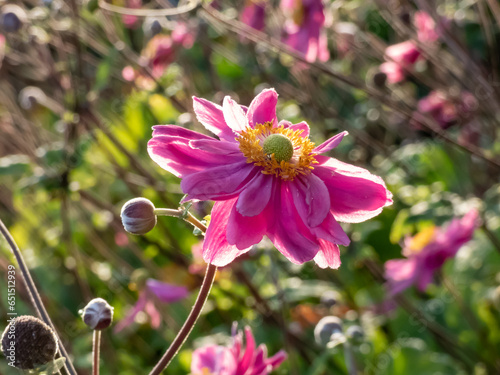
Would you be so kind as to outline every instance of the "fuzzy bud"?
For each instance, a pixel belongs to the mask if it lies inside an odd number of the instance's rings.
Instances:
[[[136,198],[129,201],[122,207],[121,214],[122,223],[126,231],[132,234],[141,235],[145,234],[152,230],[156,225],[157,220],[153,203],[147,199],[143,198]]]
[[[329,308],[330,308],[337,304],[342,298],[339,292],[338,292],[334,290],[330,290],[326,291],[321,295],[320,300],[321,304]]]
[[[107,328],[111,325],[113,318],[113,308],[104,299],[100,298],[95,298],[88,303],[84,309],[80,311],[80,313],[85,324],[93,330],[103,330]]]
[[[343,329],[342,328],[342,322],[340,318],[333,316],[326,316],[319,321],[314,330],[315,339],[318,344],[326,346],[330,342],[333,335],[338,333],[342,333]]]
[[[26,13],[22,8],[17,5],[11,4],[7,4],[2,7],[1,12],[2,14],[1,19],[1,23],[3,28],[5,32],[17,32],[23,25],[27,21],[27,17]]]
[[[364,333],[362,328],[358,325],[354,325],[347,328],[346,333],[347,338],[348,338],[354,342],[358,343],[362,341],[364,337]]]
[[[1,350],[7,359],[8,363],[13,363],[15,367],[23,370],[34,369],[39,366],[53,361],[58,349],[57,337],[51,328],[41,320],[32,316],[19,316],[10,322],[3,333],[1,341]]]

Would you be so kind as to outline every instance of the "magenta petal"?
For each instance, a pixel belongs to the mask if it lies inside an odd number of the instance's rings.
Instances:
[[[319,225],[323,222],[330,210],[330,198],[328,190],[323,181],[313,174],[309,174],[309,175],[298,178],[294,181],[289,183],[290,191],[297,209],[305,224],[311,227],[315,227]]]
[[[252,127],[258,124],[265,124],[266,122],[270,122],[277,125],[276,108],[278,99],[278,95],[274,89],[265,89],[253,99],[248,109],[247,115],[248,121]]]
[[[197,349],[193,352],[191,366],[191,375],[203,375],[209,373],[209,374],[226,375],[234,375],[236,370],[237,364],[235,359],[229,348],[216,345],[210,345]]]
[[[195,131],[178,126],[174,125],[154,125],[153,128],[153,137],[162,136],[167,136],[185,138],[192,140],[215,140],[214,138]]]
[[[420,271],[417,267],[418,262],[416,257],[413,258],[392,260],[385,262],[385,275],[390,295],[393,296],[400,293],[414,284]]]
[[[189,195],[188,199],[211,200],[219,200],[225,197],[225,199],[233,196],[243,189],[255,174],[255,167],[251,164],[244,162],[215,167],[204,170],[185,176],[181,182],[181,188],[184,193]]]
[[[341,262],[340,257],[340,253],[339,249],[337,245],[327,241],[320,239],[319,242],[321,247],[317,254],[314,258],[314,260],[320,268],[330,268],[335,269],[339,268]]]
[[[352,223],[356,223],[365,221],[379,214],[385,206],[392,204],[392,193],[386,188],[385,184],[381,178],[372,174],[365,169],[341,162],[335,159],[322,156],[316,156],[316,160],[320,163],[315,168],[313,172],[316,176],[322,179],[329,191],[331,202],[331,209],[337,221]]]
[[[242,154],[237,143],[225,142],[213,139],[207,140],[203,139],[201,140],[193,140],[189,141],[189,146],[193,149],[201,150],[201,151],[218,154],[222,154],[226,156],[234,156],[238,155],[242,160],[247,160]]]
[[[187,297],[189,293],[187,288],[183,286],[178,286],[166,283],[153,279],[148,279],[146,282],[146,287],[161,301],[167,303],[174,302]]]
[[[311,228],[311,232],[316,236],[326,241],[333,242],[331,243],[347,246],[350,244],[350,240],[340,225],[335,219],[332,213],[328,213],[326,218],[318,227]]]
[[[305,122],[299,122],[301,123],[294,124],[288,127],[293,131],[302,130],[301,136],[305,138],[310,136],[310,129],[309,125]]]
[[[248,369],[252,367],[254,358],[254,354],[256,345],[254,337],[249,326],[245,327],[246,347],[243,357],[239,361],[238,367],[237,374],[246,374]]]
[[[157,309],[152,301],[147,301],[146,305],[144,309],[146,313],[150,318],[150,323],[152,327],[156,329],[160,327],[161,323],[161,315]]]
[[[235,205],[232,209],[227,225],[227,240],[229,244],[234,245],[239,249],[246,249],[258,243],[262,240],[267,228],[267,210],[258,215],[250,217],[241,215],[237,210]]]
[[[282,184],[281,188],[279,204],[282,206],[277,208],[281,215],[274,221],[274,225],[269,225],[269,231],[268,236],[280,252],[292,262],[296,264],[300,264],[312,260],[319,250],[319,244],[316,239],[305,225],[299,215],[294,205],[292,196],[286,184]]]
[[[229,96],[225,96],[223,103],[223,113],[226,124],[230,127],[233,131],[238,133],[244,130],[249,126],[247,118],[244,112],[240,106],[233,100]]]
[[[234,141],[235,136],[232,130],[227,125],[224,118],[223,111],[221,106],[207,100],[201,98],[193,97],[193,105],[194,111],[199,122],[208,130],[222,139],[229,141]]]
[[[141,292],[137,301],[133,308],[128,312],[126,317],[119,322],[114,328],[113,332],[117,333],[121,331],[126,327],[130,325],[134,322],[135,318],[140,311],[143,311],[147,303],[147,297],[145,292]]]
[[[235,199],[218,202],[215,203],[211,213],[211,220],[207,230],[203,246],[203,257],[205,261],[219,267],[225,266],[233,261],[238,256],[242,255],[251,248],[240,250],[235,246],[229,244],[226,237],[227,225],[231,211],[237,200]]]
[[[256,177],[249,183],[246,186],[239,196],[236,206],[237,211],[242,215],[251,217],[260,214],[266,206],[269,201],[271,195],[273,182],[273,177],[259,172]]]
[[[320,154],[327,152],[338,146],[342,140],[344,136],[348,135],[348,131],[344,131],[332,137],[320,145],[313,149],[313,153]]]

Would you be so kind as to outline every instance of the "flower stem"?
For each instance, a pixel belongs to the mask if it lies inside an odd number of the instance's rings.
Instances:
[[[100,330],[94,330],[93,335],[93,365],[92,375],[99,375],[100,350],[101,332]]]
[[[215,278],[217,267],[211,264],[208,264],[203,282],[201,286],[199,294],[187,319],[172,343],[160,360],[149,374],[150,375],[159,375],[166,368],[182,346],[188,337],[201,313],[209,294]]]
[[[176,209],[155,208],[154,213],[158,216],[169,216],[178,217],[183,219],[194,226],[199,229],[205,234],[207,227],[189,212],[185,212],[184,210],[180,209],[174,210]]]
[[[73,375],[78,375],[59,336],[56,329],[49,316],[42,301],[41,297],[32,278],[21,252],[10,233],[1,219],[0,220],[0,232],[8,243],[16,259],[30,297],[32,303],[38,315],[46,324],[50,326],[57,336],[59,344],[60,355],[66,359],[64,366],[68,374]]]

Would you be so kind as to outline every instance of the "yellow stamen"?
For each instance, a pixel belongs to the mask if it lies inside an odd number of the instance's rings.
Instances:
[[[270,121],[264,124],[256,124],[254,128],[249,128],[241,133],[236,140],[240,143],[239,147],[243,154],[247,159],[247,163],[252,163],[258,166],[262,167],[262,174],[274,175],[283,179],[291,181],[298,175],[305,175],[315,168],[311,164],[318,164],[312,152],[314,148],[314,143],[307,138],[301,136],[303,130],[291,130],[282,126],[274,127]],[[286,161],[285,160],[277,161],[274,154],[269,155],[264,152],[263,148],[263,144],[267,137],[274,134],[283,135],[289,139],[293,146],[293,155],[290,160]]]
[[[435,233],[435,226],[429,226],[422,230],[413,237],[410,242],[409,246],[409,250],[413,253],[417,253],[421,251],[425,247],[433,240]]]

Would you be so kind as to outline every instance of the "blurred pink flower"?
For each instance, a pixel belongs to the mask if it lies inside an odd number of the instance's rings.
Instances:
[[[225,97],[222,107],[206,100],[194,97],[194,111],[202,124],[221,139],[217,139],[174,125],[155,126],[147,148],[151,158],[163,168],[181,178],[181,188],[187,195],[186,200],[215,200],[203,247],[203,256],[205,261],[218,266],[225,266],[257,244],[266,235],[283,255],[297,265],[313,259],[321,267],[337,268],[341,265],[338,244],[347,245],[351,242],[338,222],[358,223],[378,215],[385,206],[392,204],[391,196],[382,179],[363,169],[319,154],[328,152],[338,145],[347,132],[339,133],[317,147],[309,140],[309,126],[304,122],[293,124],[284,120],[278,123],[276,112],[278,96],[274,89],[266,89],[256,96],[248,108],[239,105],[229,97]]]
[[[261,31],[265,28],[265,10],[266,2],[261,0],[246,0],[245,5],[241,13],[240,18],[242,22],[255,29]]]
[[[468,118],[476,110],[478,103],[475,97],[470,92],[462,92],[459,98],[452,100],[445,92],[439,91],[433,91],[418,102],[418,111],[423,114],[428,114],[444,129],[456,124],[459,120]]]
[[[413,237],[406,239],[403,254],[407,259],[390,260],[385,263],[385,276],[390,295],[395,295],[403,291],[413,285],[416,285],[420,291],[424,291],[428,285],[432,280],[434,272],[441,268],[447,259],[454,257],[460,248],[467,242],[472,239],[473,234],[479,223],[478,212],[475,210],[471,210],[461,219],[454,218],[446,228],[432,226],[423,230]]]
[[[4,35],[0,34],[0,68],[2,65],[2,61],[4,57],[5,53],[5,48],[6,40]]]
[[[122,15],[122,20],[126,28],[130,29],[134,29],[138,27],[139,23],[139,17],[131,15]],[[140,9],[142,6],[142,0],[127,0],[126,4],[127,8],[134,9]]]
[[[234,325],[232,343],[230,347],[225,347],[217,345],[209,345],[198,349],[193,352],[191,367],[191,375],[265,375],[269,374],[279,366],[287,357],[286,353],[282,350],[270,358],[267,358],[267,349],[263,343],[257,347],[251,329],[245,326],[246,347],[243,347],[243,333],[240,331],[236,332],[236,325]]]
[[[287,18],[284,27],[285,35],[284,42],[292,48],[303,53],[309,62],[313,62],[317,59],[321,61],[327,61],[330,56],[327,44],[327,40],[326,33],[323,26],[325,22],[324,7],[322,0],[281,0],[281,8]]]
[[[407,41],[398,44],[392,45],[386,48],[385,53],[385,58],[389,62],[381,65],[381,71],[387,74],[389,83],[397,83],[404,79],[406,74],[405,70],[412,70],[415,64],[421,56],[420,52],[412,41]]]
[[[145,284],[145,288],[139,292],[139,297],[137,302],[124,319],[123,319],[114,327],[114,332],[117,333],[133,323],[137,315],[143,310],[149,317],[153,328],[158,328],[161,323],[161,315],[155,305],[155,300],[165,303],[172,303],[180,300],[188,296],[188,291],[186,287],[173,285],[152,279],[148,279]]]
[[[436,30],[436,25],[434,21],[431,16],[427,13],[422,11],[417,11],[414,16],[414,24],[417,30],[417,34],[418,40],[424,43],[431,43],[436,41],[440,38]]]

